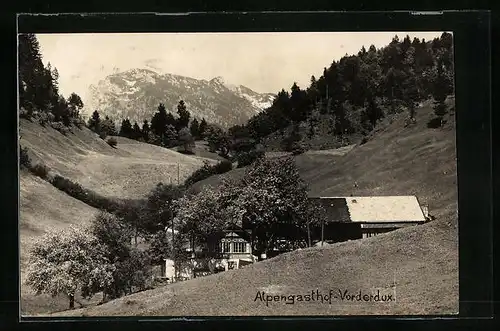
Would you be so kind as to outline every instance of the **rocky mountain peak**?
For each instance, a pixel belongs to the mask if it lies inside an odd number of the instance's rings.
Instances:
[[[160,74],[152,70],[144,68],[136,68],[110,75],[96,84],[89,87],[85,108],[82,113],[87,116],[97,109],[104,116],[108,116],[118,122],[125,118],[141,123],[145,120],[150,120],[157,109],[159,103],[163,103],[168,111],[175,113],[178,102],[182,99],[186,104],[188,110],[194,118],[205,119],[210,122],[226,127],[244,123],[255,114],[269,107],[274,99],[274,94],[256,92],[247,87],[227,84],[224,78],[219,76],[208,81],[172,74]]]

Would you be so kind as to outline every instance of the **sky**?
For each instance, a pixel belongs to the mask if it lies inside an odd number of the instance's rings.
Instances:
[[[170,73],[200,79],[210,80],[215,77],[222,77],[227,83],[246,86],[257,92],[278,93],[282,88],[289,89],[295,81],[300,87],[307,88],[312,74],[320,78],[324,67],[329,67],[333,60],[338,60],[345,55],[357,54],[363,45],[367,50],[372,44],[379,48],[387,45],[396,34],[401,39],[408,34],[411,38],[416,37],[430,40],[441,35],[442,32],[333,32],[309,33],[158,33],[140,34],[136,33],[108,34],[37,34],[44,64],[49,63],[58,70],[60,91],[66,97],[73,92],[79,94],[84,102],[89,85],[96,84],[110,74],[135,68],[148,68],[163,73]]]

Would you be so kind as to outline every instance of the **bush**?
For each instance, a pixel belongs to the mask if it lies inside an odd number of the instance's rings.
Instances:
[[[253,150],[249,152],[245,152],[237,154],[236,159],[239,168],[246,166],[247,166],[253,163],[257,160],[264,157],[265,153],[264,151],[260,150]]]
[[[232,165],[231,161],[227,160],[223,160],[214,165],[210,165],[207,161],[203,166],[203,167],[197,170],[188,177],[185,181],[184,185],[189,186],[195,183],[205,179],[213,175],[225,173],[232,170]]]
[[[83,188],[80,184],[72,182],[72,181],[59,175],[55,175],[51,180],[51,184],[60,190],[77,199],[95,208],[101,209],[112,213],[116,211],[120,208],[121,204],[119,202],[109,198],[104,197],[91,190]]]
[[[35,166],[30,169],[31,173],[34,175],[39,177],[43,179],[47,179],[50,169],[46,166],[42,164],[36,164]]]
[[[70,130],[61,122],[53,122],[52,124],[51,122],[51,127],[56,130],[63,134],[63,135],[67,135]]]
[[[32,165],[31,162],[31,160],[28,154],[28,149],[23,147],[19,146],[20,150],[19,161],[20,159],[20,166],[23,168],[30,169]]]
[[[104,131],[100,131],[99,133],[99,137],[104,140],[106,139],[107,135],[108,134]]]
[[[78,118],[72,118],[72,124],[78,128],[81,129],[86,125],[85,121],[80,117],[76,117]]]
[[[417,123],[415,118],[414,117],[410,117],[406,119],[405,120],[404,125],[405,129],[406,127],[410,127],[416,125]]]
[[[55,117],[52,113],[44,112],[35,112],[36,115],[33,116],[37,118],[39,124],[44,127],[48,124],[50,124],[54,121]]]
[[[23,107],[22,106],[19,110],[19,117],[22,118],[27,119],[31,119],[31,114],[32,116],[31,112],[27,110]]]
[[[109,145],[114,148],[116,148],[117,144],[117,142],[116,138],[112,137],[107,140],[108,145]]]
[[[188,128],[184,128],[179,131],[178,136],[178,141],[180,144],[178,151],[184,154],[194,154],[193,150],[195,147],[195,142],[193,137],[190,132]]]
[[[443,124],[443,121],[441,117],[435,117],[431,119],[430,119],[427,124],[427,127],[430,128],[434,129],[441,128]]]
[[[292,151],[292,155],[298,155],[302,154],[307,151],[307,148],[302,144],[295,144],[293,147]]]
[[[195,155],[195,152],[189,149],[185,149],[184,147],[179,147],[177,150],[179,153],[187,155]]]
[[[147,139],[149,143],[154,145],[161,146],[162,146],[162,141],[160,136],[153,134],[155,133],[149,132],[148,135],[148,139]]]

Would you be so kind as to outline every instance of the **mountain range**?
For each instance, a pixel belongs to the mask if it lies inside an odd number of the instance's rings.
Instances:
[[[168,111],[177,116],[177,106],[180,100],[184,100],[186,106],[192,117],[199,119],[205,118],[208,122],[216,124],[225,128],[244,123],[253,116],[271,105],[275,95],[271,93],[258,93],[247,87],[227,84],[222,77],[217,77],[208,81],[172,74],[161,74],[148,69],[132,69],[127,71],[111,74],[96,84],[90,86],[82,113],[88,117],[94,110],[98,110],[101,116],[107,115],[119,124],[123,119],[128,118],[133,122],[141,123],[145,120],[150,121],[157,109],[159,104],[163,103]]]

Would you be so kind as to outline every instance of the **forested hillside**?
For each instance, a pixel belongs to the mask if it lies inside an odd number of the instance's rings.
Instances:
[[[430,99],[434,100],[435,118],[430,121],[429,126],[439,127],[443,124],[441,120],[448,110],[444,102],[447,96],[453,94],[453,42],[451,33],[445,33],[431,41],[421,40],[407,36],[401,41],[396,35],[388,46],[378,49],[374,46],[364,47],[355,55],[346,55],[338,61],[333,61],[329,68],[324,68],[323,75],[318,78],[312,76],[309,87],[300,87],[294,82],[290,92],[281,89],[271,107],[253,117],[246,125],[230,128],[232,138],[251,138],[269,147],[290,150],[301,141],[311,148],[331,148],[350,143],[353,138],[360,138],[370,133],[385,116],[408,111],[408,125],[411,125],[415,110],[419,103]],[[318,136],[325,138],[318,141]]]

